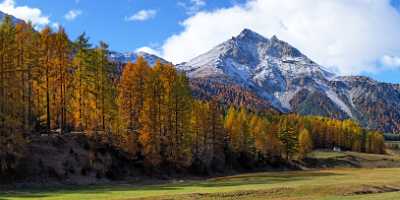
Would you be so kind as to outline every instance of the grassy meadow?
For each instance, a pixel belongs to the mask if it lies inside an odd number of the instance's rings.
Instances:
[[[60,189],[32,190],[4,191],[0,193],[0,200],[29,200],[33,199],[54,200],[120,200],[143,199],[260,199],[276,199],[333,200],[379,199],[390,200],[400,199],[400,168],[387,168],[385,169],[338,169],[307,171],[285,172],[275,172],[255,173],[215,178],[199,181],[178,181],[156,185],[152,185],[140,186],[136,184],[97,186],[73,187]]]

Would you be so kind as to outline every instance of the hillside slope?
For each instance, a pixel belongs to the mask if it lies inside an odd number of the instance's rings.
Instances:
[[[395,84],[381,83],[366,77],[358,76],[339,76],[327,70],[310,59],[294,47],[274,36],[270,40],[246,28],[237,36],[217,46],[211,50],[185,63],[179,64],[177,68],[187,73],[194,83],[200,85],[199,78],[203,82],[217,82],[219,86],[224,83],[226,87],[239,87],[257,96],[257,102],[261,98],[274,108],[282,112],[294,112],[304,115],[318,115],[342,119],[352,118],[368,128],[389,132],[400,132],[400,93],[399,86]],[[212,87],[203,88],[196,86],[205,90]],[[207,91],[201,91],[205,95]]]

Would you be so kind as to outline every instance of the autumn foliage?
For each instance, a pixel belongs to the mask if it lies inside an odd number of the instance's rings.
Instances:
[[[296,155],[303,157],[313,149],[339,147],[348,150],[376,153],[384,153],[384,140],[380,133],[366,131],[351,120],[342,121],[313,116],[285,115],[250,111],[243,107],[236,108],[223,105],[219,99],[200,101],[193,98],[188,78],[170,64],[158,63],[151,67],[142,57],[134,63],[127,63],[120,73],[108,59],[108,46],[102,42],[96,46],[89,45],[89,40],[83,33],[75,42],[70,41],[64,29],[60,28],[55,32],[48,27],[39,32],[35,31],[30,24],[14,25],[8,16],[0,26],[0,174],[14,168],[25,153],[24,148],[29,138],[44,134],[68,134],[75,133],[84,134],[110,146],[129,155],[129,159],[142,163],[147,169],[154,170],[164,168],[178,170],[192,169],[204,173],[223,170],[229,167],[270,163],[280,160],[290,160]]]

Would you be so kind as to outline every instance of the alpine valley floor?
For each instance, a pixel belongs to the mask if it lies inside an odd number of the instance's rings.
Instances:
[[[395,200],[400,199],[400,168],[334,168],[330,169],[312,170],[281,172],[270,172],[254,173],[214,178],[203,180],[181,180],[159,183],[151,183],[141,184],[135,183],[106,185],[100,186],[67,187],[48,189],[12,190],[7,190],[0,192],[0,200],[29,200],[34,199],[53,200],[102,200],[161,199],[247,199],[273,199],[296,200],[364,200],[368,199],[381,200]],[[312,154],[313,157],[326,158],[336,158],[347,156],[346,153],[331,153],[317,152]],[[366,159],[376,159],[375,154],[370,157],[367,155],[356,155],[352,154],[353,157],[362,156]],[[387,156],[381,159],[388,159]],[[394,157],[389,159],[399,159]]]

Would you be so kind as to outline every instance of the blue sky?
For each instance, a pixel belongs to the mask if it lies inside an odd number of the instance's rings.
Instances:
[[[114,50],[121,51],[132,51],[139,47],[151,45],[159,45],[172,34],[181,31],[182,27],[178,24],[193,13],[187,13],[190,6],[194,6],[190,0],[182,0],[182,4],[175,0],[115,0],[111,1],[107,0],[63,0],[59,1],[49,0],[16,0],[18,5],[26,5],[33,7],[40,8],[44,15],[48,15],[52,22],[57,22],[66,28],[72,38],[77,37],[80,33],[86,32],[90,37],[93,44],[101,40],[108,42]],[[221,0],[212,0],[207,2],[204,6],[200,6],[198,10],[209,10],[228,6],[241,1]],[[128,21],[125,19],[142,10],[156,10],[155,17],[142,21]],[[73,20],[69,20],[65,19],[65,14],[71,10],[78,10],[82,13]]]
[[[109,43],[112,50],[125,52],[134,51],[142,47],[176,63],[187,60],[209,49],[219,43],[237,34],[244,28],[250,28],[267,37],[275,35],[297,47],[308,56],[323,65],[341,74],[360,74],[370,76],[381,81],[400,83],[400,0],[334,0],[330,1],[302,0],[147,0],[0,0],[0,8],[27,19],[33,19],[39,26],[60,24],[65,27],[73,40],[82,32],[86,32],[94,45],[101,40]],[[347,27],[343,21],[351,25]]]

